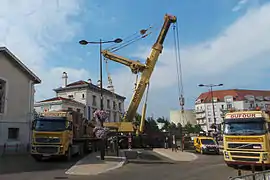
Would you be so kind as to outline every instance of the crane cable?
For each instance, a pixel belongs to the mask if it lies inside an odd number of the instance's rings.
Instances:
[[[135,32],[135,33],[123,39],[124,43],[122,43],[119,45],[114,45],[110,46],[105,50],[108,50],[112,52],[115,52],[123,48],[140,40],[143,39],[152,33],[153,32],[147,32],[154,27],[150,26],[149,28],[140,30],[139,32]],[[139,35],[136,35],[137,34]]]
[[[175,56],[176,61],[177,75],[178,91],[180,106],[181,106],[181,110],[183,118],[183,120],[187,121],[186,120],[186,116],[184,114],[184,96],[183,79],[182,67],[181,63],[180,48],[179,39],[178,26],[177,22],[176,23],[173,27],[174,33],[174,38]]]

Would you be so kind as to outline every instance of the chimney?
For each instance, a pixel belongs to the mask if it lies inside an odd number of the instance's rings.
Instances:
[[[97,86],[100,87],[101,87],[101,81],[99,79],[97,82]]]
[[[62,76],[63,82],[63,87],[62,85],[63,88],[67,86],[67,84],[68,76],[66,72],[63,72]]]
[[[86,81],[90,84],[92,84],[92,80],[90,79],[89,79]]]

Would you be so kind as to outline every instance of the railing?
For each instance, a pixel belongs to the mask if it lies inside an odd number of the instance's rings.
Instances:
[[[234,177],[233,178],[229,178],[229,180],[270,180],[270,170],[266,171],[258,172],[246,175]]]
[[[30,150],[30,144],[24,144],[18,143],[12,144],[6,143],[2,146],[0,146],[0,157],[6,155],[21,154],[25,154],[29,152]]]
[[[255,172],[255,166],[253,165],[251,165],[252,174],[242,175],[242,173],[240,169],[238,169],[238,176],[234,177],[229,177],[229,180],[270,180],[270,170],[265,170],[265,166],[263,163],[262,166],[263,171],[259,172]]]

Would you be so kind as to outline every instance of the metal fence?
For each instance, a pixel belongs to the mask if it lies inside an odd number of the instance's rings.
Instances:
[[[15,143],[9,144],[11,143],[6,143],[2,146],[0,146],[0,157],[3,156],[7,155],[24,154],[28,154],[29,152],[30,146],[29,144]]]
[[[238,176],[234,177],[230,177],[229,180],[270,180],[270,170],[268,170],[266,171],[258,172],[246,175]]]

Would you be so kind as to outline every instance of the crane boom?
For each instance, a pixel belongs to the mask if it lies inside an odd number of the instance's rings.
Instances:
[[[158,37],[155,43],[152,48],[150,55],[147,59],[146,62],[146,66],[147,68],[143,71],[139,82],[130,102],[130,104],[127,111],[124,116],[124,121],[132,121],[135,116],[140,102],[142,98],[151,76],[159,56],[162,52],[163,47],[163,43],[164,41],[171,24],[176,22],[176,18],[177,17],[166,14],[164,18],[164,23],[162,27]]]
[[[171,24],[176,22],[176,17],[171,15],[166,14],[164,18],[164,22],[158,37],[155,43],[152,47],[152,49],[150,55],[147,59],[145,64],[143,64],[137,61],[131,60],[114,54],[106,50],[103,50],[102,53],[104,57],[113,61],[120,63],[129,67],[130,67],[131,71],[136,74],[141,71],[141,77],[138,84],[137,85],[129,105],[128,109],[123,118],[124,123],[125,122],[132,122],[134,117],[135,117],[137,110],[147,86],[148,86],[150,79],[156,63],[160,54],[162,53],[163,45],[166,36]],[[144,118],[142,118],[140,128],[141,130],[144,124]],[[145,103],[143,110],[143,114],[145,114],[146,105]]]
[[[104,57],[111,60],[122,64],[127,66],[131,68],[132,73],[137,74],[138,72],[142,72],[146,67],[146,65],[141,63],[138,61],[130,60],[126,58],[122,57],[118,55],[116,55],[112,53],[107,50],[103,50],[102,53]]]

